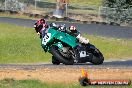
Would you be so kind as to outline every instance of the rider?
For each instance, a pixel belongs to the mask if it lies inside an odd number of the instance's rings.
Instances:
[[[40,35],[40,38],[42,38],[42,33],[45,33],[46,29],[47,31],[48,26],[45,20],[46,19],[41,19],[37,21],[34,25],[34,27],[38,35]],[[81,36],[80,32],[78,31],[77,30],[75,26],[70,26],[68,31],[67,29],[66,32],[73,36],[74,36],[78,39],[80,43],[88,44],[89,42],[89,40]],[[51,22],[50,27],[55,27],[61,30],[63,30],[64,27],[65,29],[65,27],[57,25],[58,24],[52,23]],[[44,31],[43,32],[43,30],[44,30]]]
[[[67,30],[69,34],[70,34],[74,36],[78,39],[80,43],[88,44],[89,43],[89,39],[87,39],[81,36],[80,32],[78,31],[77,30],[75,26],[70,26],[69,29],[69,31]]]
[[[89,43],[89,39],[87,39],[81,36],[80,32],[79,31],[78,32],[75,26],[70,26],[69,29],[66,29],[65,25],[57,25],[56,23],[52,23],[50,24],[50,27],[54,27],[57,28],[58,30],[65,31],[67,33],[75,37],[79,40],[80,43],[88,44]],[[65,30],[66,29],[66,30]]]
[[[48,27],[47,23],[46,23],[45,19],[41,19],[37,21],[36,21],[34,25],[34,27],[38,35],[40,35],[40,38],[42,38],[42,33],[45,33],[42,31],[46,31]]]

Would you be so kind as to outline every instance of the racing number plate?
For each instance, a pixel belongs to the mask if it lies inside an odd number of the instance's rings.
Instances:
[[[46,45],[49,40],[50,40],[51,34],[52,33],[46,33],[43,39],[42,40],[42,44],[45,45]]]

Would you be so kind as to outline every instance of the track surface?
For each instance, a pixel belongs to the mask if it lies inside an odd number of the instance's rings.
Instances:
[[[4,69],[13,68],[17,69],[30,70],[34,70],[40,68],[50,68],[54,69],[61,68],[59,69],[68,68],[78,69],[84,67],[82,68],[90,69],[88,68],[97,69],[103,69],[101,68],[108,69],[118,69],[116,68],[123,69],[132,69],[132,60],[127,60],[125,61],[109,61],[105,62],[101,65],[93,65],[89,63],[82,64],[68,65],[62,65],[64,64],[58,65],[54,65],[50,63],[45,63],[31,64],[0,64],[0,69],[6,68]]]
[[[84,33],[97,35],[101,36],[110,37],[119,38],[132,39],[132,28],[128,27],[113,26],[105,25],[89,24],[82,24],[72,23],[56,22],[59,24],[66,24],[66,26],[73,25],[77,26],[78,29],[80,29],[80,31]],[[0,64],[0,68],[10,68],[27,69],[27,70],[46,67],[51,68],[66,68],[64,67],[77,68],[83,67],[90,68],[132,68],[132,60],[128,60],[126,61],[116,61],[104,62],[104,64],[102,65],[92,65],[88,63],[86,64],[77,64],[72,66],[68,66],[62,65],[55,66],[50,63],[34,64],[29,65],[13,64]],[[0,22],[16,24],[17,25],[29,27],[33,27],[33,25],[35,22],[35,20],[24,19],[10,18],[4,17],[0,17]],[[50,23],[52,22],[47,22]]]
[[[57,22],[55,23],[62,24],[66,24],[67,28],[68,27],[71,25],[75,25],[81,32],[82,33],[90,34],[91,35],[95,35],[108,37],[119,38],[132,39],[132,28],[130,27],[113,26],[107,25],[91,24],[86,24],[70,23],[61,22]],[[25,19],[12,18],[4,17],[0,17],[0,22],[9,23],[15,24],[17,25],[29,27],[33,27],[33,25],[35,22],[35,20]],[[50,22],[52,21],[48,22],[48,23],[52,23]]]

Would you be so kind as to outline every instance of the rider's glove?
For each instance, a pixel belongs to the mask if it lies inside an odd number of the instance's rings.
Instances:
[[[85,44],[88,44],[89,43],[89,39],[87,39],[83,37],[79,34],[76,38],[80,40],[78,41]]]

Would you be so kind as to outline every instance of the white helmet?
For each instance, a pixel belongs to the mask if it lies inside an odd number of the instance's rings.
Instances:
[[[75,26],[71,26],[70,25],[69,30],[76,30],[76,27]]]

